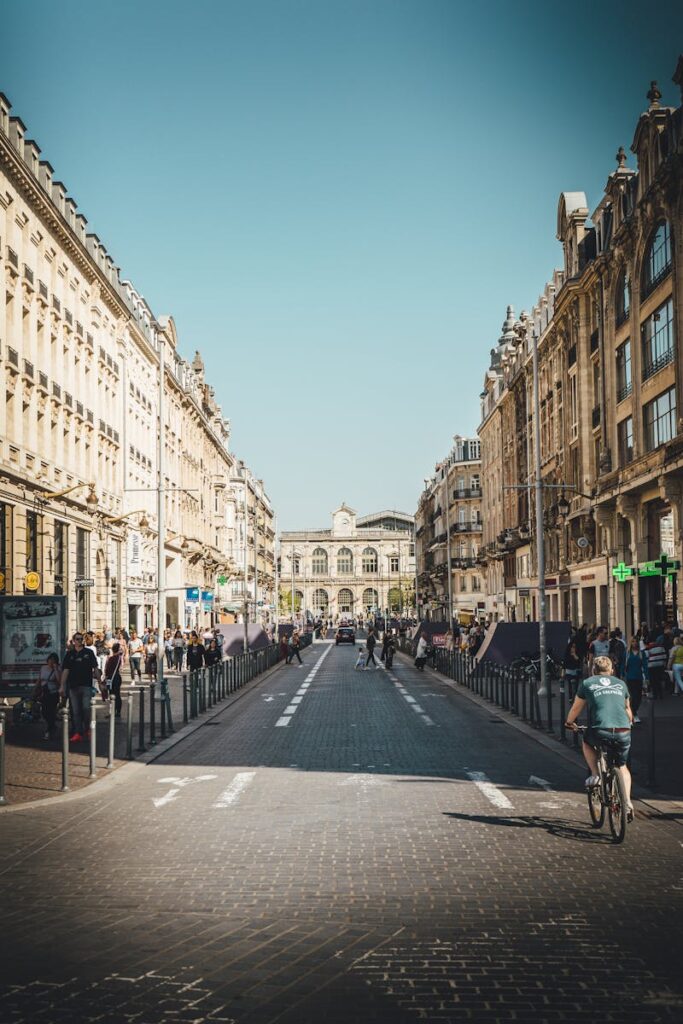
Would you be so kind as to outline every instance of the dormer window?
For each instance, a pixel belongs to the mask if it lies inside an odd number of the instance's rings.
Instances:
[[[671,237],[668,221],[664,220],[658,224],[652,237],[650,243],[643,266],[643,297],[649,294],[667,275],[671,268]]]

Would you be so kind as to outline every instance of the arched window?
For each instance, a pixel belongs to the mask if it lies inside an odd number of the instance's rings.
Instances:
[[[353,572],[353,554],[350,548],[345,547],[338,549],[337,556],[337,574],[342,575],[351,575]]]
[[[373,588],[366,588],[364,591],[362,600],[364,609],[368,613],[375,611],[378,607],[378,592]]]
[[[401,609],[401,592],[399,588],[390,588],[388,595],[388,600],[389,608],[392,613],[398,613]]]
[[[327,575],[328,571],[328,558],[326,550],[318,546],[312,553],[312,574],[317,575]]]
[[[339,591],[338,598],[338,612],[341,614],[353,612],[353,606],[354,600],[352,591],[346,588]]]
[[[377,551],[370,547],[366,547],[362,553],[362,570],[364,574],[377,573],[378,571],[378,560]]]
[[[312,608],[313,614],[324,614],[327,612],[329,605],[329,598],[326,590],[320,588],[313,591]]]
[[[621,324],[627,320],[630,314],[631,289],[629,272],[625,268],[620,275],[616,292],[616,320],[617,326]]]
[[[643,295],[647,295],[666,275],[671,267],[671,239],[668,221],[664,220],[658,224],[651,239],[643,266]]]

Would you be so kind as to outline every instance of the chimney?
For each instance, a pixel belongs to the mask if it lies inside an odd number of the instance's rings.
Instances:
[[[48,161],[40,161],[39,168],[39,181],[43,188],[48,194],[50,197],[52,194],[52,178],[54,171],[52,167]]]
[[[58,181],[59,182],[53,182],[52,187],[52,201],[62,216],[65,216],[65,208],[66,190],[64,184]]]
[[[20,155],[23,157],[24,141],[26,133],[26,128],[20,118],[10,116],[9,121],[9,136],[12,144]]]

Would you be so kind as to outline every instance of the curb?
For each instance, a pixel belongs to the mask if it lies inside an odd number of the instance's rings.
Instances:
[[[211,713],[204,713],[201,718],[182,726],[164,740],[159,741],[150,749],[112,769],[100,769],[108,773],[75,790],[64,793],[58,791],[52,795],[29,802],[0,805],[0,815],[19,812],[50,805],[54,806],[58,799],[60,804],[69,803],[82,798],[95,791],[99,794],[125,782],[128,777],[138,769],[153,762],[175,746],[186,739],[208,722],[212,720],[239,700],[258,685],[283,668],[285,663],[281,661],[252,680],[244,687],[211,709]]]
[[[583,771],[586,767],[582,756],[573,750],[563,747],[560,741],[531,727],[521,720],[509,715],[501,708],[469,690],[466,686],[455,682],[427,665],[426,670],[436,679],[448,687],[455,693],[464,697],[479,707],[495,714],[505,723],[563,759]],[[654,814],[683,826],[683,800],[666,794],[651,792],[638,785],[633,785],[632,797]],[[413,661],[409,656],[397,650],[396,654],[405,661]],[[671,818],[672,813],[681,816]]]

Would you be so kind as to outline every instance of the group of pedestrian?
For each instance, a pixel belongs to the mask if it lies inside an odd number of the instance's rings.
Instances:
[[[612,666],[612,675],[626,683],[629,693],[634,725],[639,723],[638,711],[644,696],[657,700],[663,699],[666,691],[676,696],[683,692],[683,636],[678,626],[667,623],[659,623],[651,630],[643,621],[627,645],[619,628],[609,631],[605,626],[589,627],[585,624],[573,630],[563,659],[564,677],[570,701],[574,697],[582,680],[593,673],[596,659],[608,657]]]
[[[372,669],[377,671],[378,665],[374,654],[377,644],[377,635],[373,627],[369,625],[365,645],[358,648],[358,655],[354,668],[358,670]],[[385,629],[382,638],[382,647],[379,660],[384,663],[386,668],[392,667],[395,650],[395,641],[391,629]]]
[[[90,739],[90,709],[92,700],[99,692],[104,698],[113,697],[116,718],[121,716],[122,706],[121,690],[124,670],[127,664],[131,684],[142,683],[144,671],[148,683],[156,680],[160,641],[155,630],[148,628],[140,636],[134,627],[127,631],[122,627],[112,630],[105,626],[99,631],[76,631],[67,644],[67,648],[61,660],[58,652],[51,652],[39,672],[34,696],[40,703],[45,724],[44,739],[53,739],[57,732],[57,716],[60,700],[68,699],[72,727],[70,742]],[[206,630],[201,637],[197,630],[186,631],[166,629],[162,639],[167,668],[182,671],[184,667],[189,671],[218,663],[222,658],[223,637],[218,630]]]

